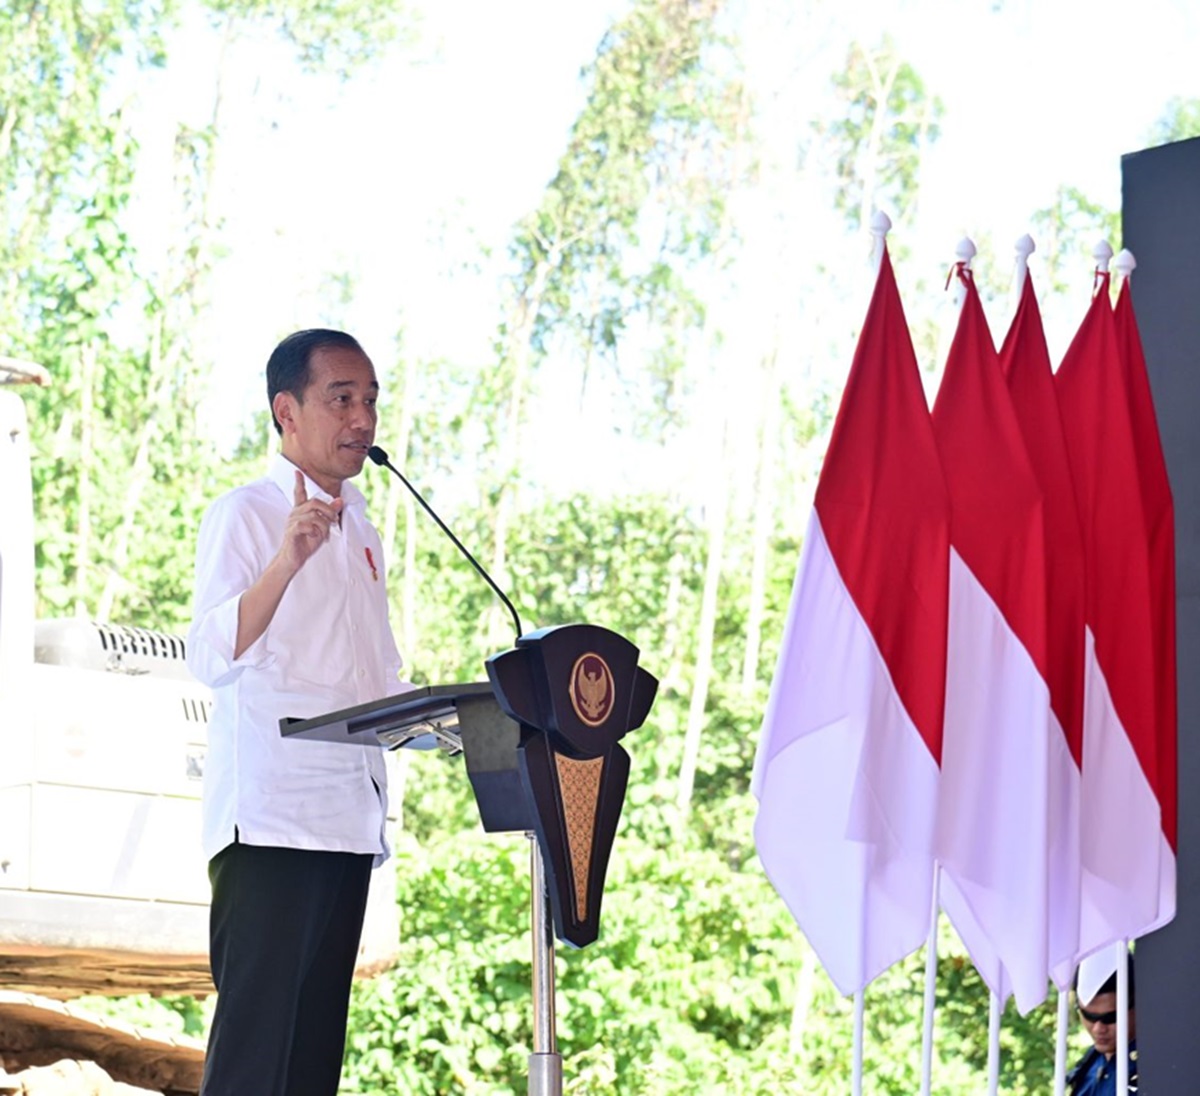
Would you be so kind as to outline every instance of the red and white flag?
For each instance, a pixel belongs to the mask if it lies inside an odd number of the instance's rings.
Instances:
[[[1173,499],[1130,288],[1129,277],[1121,284],[1114,313],[1117,342],[1125,378],[1146,526],[1155,658],[1155,735],[1152,758],[1138,747],[1139,758],[1158,800],[1162,818],[1162,832],[1167,845],[1160,864],[1160,906],[1155,928],[1173,919],[1176,908],[1177,800],[1178,774],[1175,546]]]
[[[1050,697],[1050,732],[1048,739],[1047,927],[1050,974],[1059,989],[1070,987],[1079,948],[1080,842],[1079,817],[1083,722],[1085,569],[1082,535],[1048,349],[1031,276],[1026,274],[1018,308],[1000,352],[1000,361],[1032,467],[1043,495],[1045,532],[1047,675]]]
[[[950,605],[945,723],[935,852],[942,867],[941,902],[984,980],[1003,1002],[1011,991],[1022,1014],[1044,1001],[1048,984],[1048,811],[1050,700],[1047,678],[1045,547],[1042,494],[1033,470],[970,271],[960,269],[966,295],[931,418],[951,501]]]
[[[1173,563],[1173,519],[1168,485],[1130,302],[1121,307],[1120,333],[1110,302],[1108,274],[1103,272],[1087,314],[1055,378],[1077,497],[1087,564],[1085,699],[1081,802],[1081,851],[1082,869],[1081,951],[1087,953],[1113,941],[1132,939],[1171,920],[1175,911],[1175,709]]]
[[[839,991],[851,995],[924,942],[931,924],[932,846],[943,716],[948,582],[948,501],[920,377],[889,257],[885,253],[820,477],[758,748],[753,787],[760,802],[754,830],[757,850],[770,880],[792,912]]]

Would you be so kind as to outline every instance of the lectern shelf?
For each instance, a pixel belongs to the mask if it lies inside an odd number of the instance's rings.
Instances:
[[[320,741],[372,745],[389,749],[441,747],[449,756],[463,755],[485,832],[521,832],[534,830],[533,811],[521,781],[518,752],[520,727],[501,711],[489,682],[421,687],[383,699],[309,719],[281,718],[280,731],[286,737]]]
[[[454,755],[461,751],[458,701],[474,697],[492,697],[491,685],[485,682],[421,687],[375,701],[310,718],[285,717],[279,721],[283,737],[341,743],[354,742],[391,749],[439,745]]]
[[[532,831],[541,850],[557,935],[572,947],[583,947],[597,939],[604,880],[631,770],[630,758],[619,742],[647,719],[657,690],[657,680],[639,665],[639,649],[621,635],[595,625],[571,624],[542,629],[518,638],[515,646],[485,660],[489,682],[429,686],[313,719],[280,721],[284,736],[409,748],[437,741],[450,752],[462,755],[486,832]]]

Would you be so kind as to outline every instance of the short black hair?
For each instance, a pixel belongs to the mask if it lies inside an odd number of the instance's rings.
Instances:
[[[301,401],[310,380],[310,368],[311,356],[314,351],[325,348],[351,349],[363,354],[361,346],[353,336],[339,330],[316,328],[297,331],[283,339],[271,354],[266,369],[268,404],[277,433],[282,434],[282,427],[274,413],[274,397],[281,392],[289,392]]]

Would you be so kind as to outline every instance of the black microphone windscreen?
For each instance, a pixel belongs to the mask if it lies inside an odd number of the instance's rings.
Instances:
[[[378,465],[385,466],[388,464],[389,460],[388,454],[381,447],[372,445],[368,451],[368,455],[371,460]]]

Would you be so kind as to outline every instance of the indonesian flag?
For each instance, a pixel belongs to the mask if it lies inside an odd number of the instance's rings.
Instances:
[[[970,271],[961,270],[966,295],[932,416],[951,502],[950,603],[945,723],[935,851],[942,866],[941,902],[985,982],[1002,1001],[1012,992],[1022,1014],[1044,1001],[1048,982],[1048,816],[1050,700],[1047,678],[1045,547],[1042,498]]]
[[[943,716],[948,580],[948,518],[946,493],[914,353],[889,258],[885,252],[820,477],[759,743],[753,785],[759,804],[754,836],[766,873],[801,927],[839,991],[851,995],[923,943],[931,926],[932,846]]]
[[[1120,304],[1118,321],[1109,303],[1109,276],[1103,273],[1089,310],[1055,377],[1081,518],[1087,562],[1085,699],[1081,803],[1082,910],[1081,950],[1089,952],[1108,942],[1134,938],[1169,921],[1175,913],[1175,705],[1172,505],[1130,300]]]
[[[1060,990],[1069,988],[1079,947],[1080,841],[1079,818],[1083,726],[1085,577],[1083,544],[1067,452],[1042,321],[1030,275],[1026,274],[1018,307],[999,356],[1026,448],[1044,500],[1046,592],[1047,678],[1050,695],[1050,731],[1048,738],[1047,801],[1048,805],[1047,894],[1048,959],[1052,978]]]
[[[1174,509],[1172,495],[1130,289],[1130,281],[1127,277],[1120,288],[1114,314],[1118,348],[1124,373],[1146,526],[1156,669],[1154,678],[1156,719],[1153,757],[1139,748],[1139,759],[1148,774],[1162,813],[1162,832],[1168,846],[1161,865],[1160,908],[1155,928],[1173,919],[1175,912],[1175,859],[1177,848],[1177,689]]]

